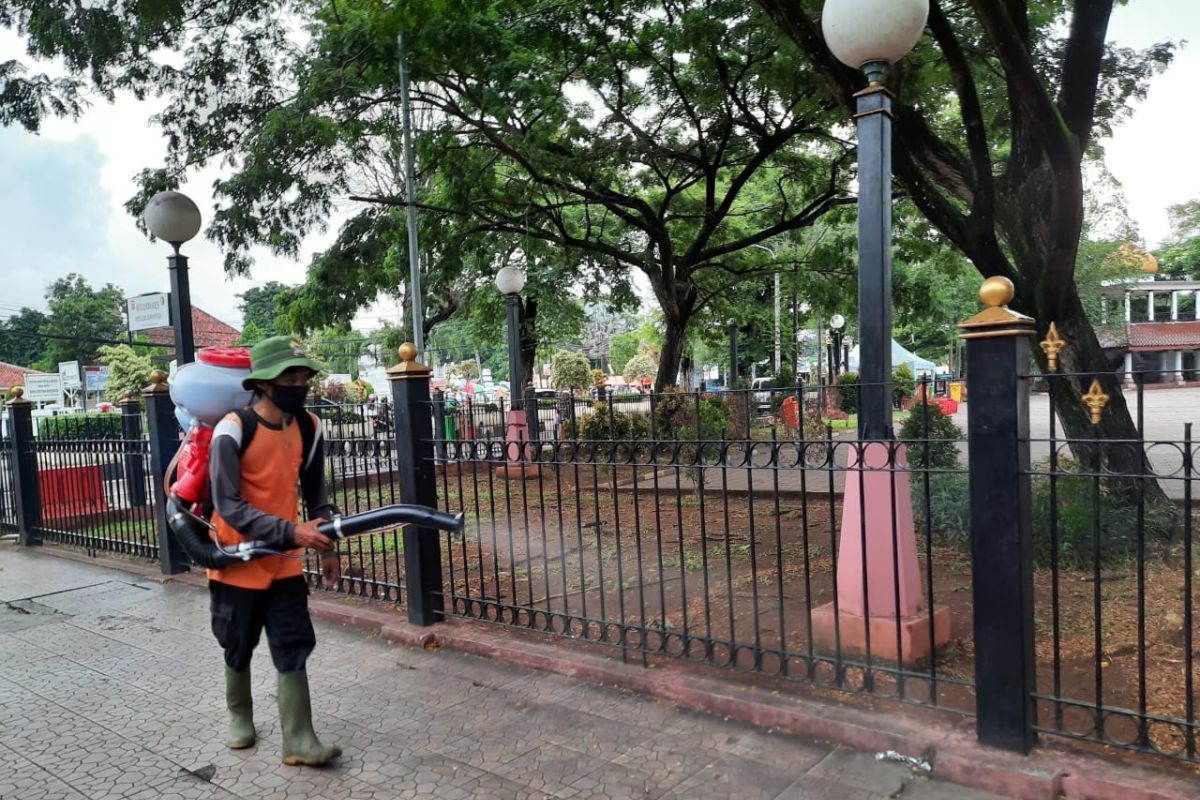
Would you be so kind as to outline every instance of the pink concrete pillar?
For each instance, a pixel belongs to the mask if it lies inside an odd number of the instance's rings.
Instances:
[[[934,628],[933,647],[947,643],[951,634],[949,608],[936,605],[931,615],[923,598],[905,447],[894,442],[869,442],[853,445],[848,457],[838,551],[836,614],[833,602],[813,610],[814,642],[822,652],[840,651],[843,655],[866,656],[869,647],[871,659],[912,664],[930,657],[930,624]]]
[[[505,444],[505,457],[508,463],[494,468],[493,473],[500,477],[534,478],[539,474],[539,466],[532,461],[533,447],[530,443],[527,418],[525,411],[512,409],[507,413],[506,420],[507,424]]]

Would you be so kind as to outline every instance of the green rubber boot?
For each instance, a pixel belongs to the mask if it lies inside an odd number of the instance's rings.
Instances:
[[[278,703],[283,739],[283,764],[291,765],[324,766],[343,753],[337,746],[324,746],[313,731],[309,686],[306,672],[278,673]]]
[[[253,719],[253,707],[251,689],[251,674],[249,668],[238,672],[226,665],[225,669],[227,705],[230,713],[229,733],[225,745],[231,749],[243,749],[253,746],[257,740]]]

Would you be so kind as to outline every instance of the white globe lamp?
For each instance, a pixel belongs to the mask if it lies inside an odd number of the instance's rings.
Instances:
[[[195,203],[185,194],[175,191],[162,191],[153,196],[148,203],[143,213],[143,220],[147,228],[154,236],[171,244],[178,250],[181,244],[194,238],[200,230],[202,220],[200,212]]]
[[[881,82],[888,66],[900,60],[911,51],[923,34],[929,11],[928,0],[827,0],[822,11],[822,29],[826,43],[833,55],[846,65],[863,71],[872,82]]]
[[[526,276],[523,270],[517,267],[511,266],[505,266],[498,271],[495,280],[495,284],[497,288],[503,295],[508,296],[519,295],[523,288],[526,282]]]

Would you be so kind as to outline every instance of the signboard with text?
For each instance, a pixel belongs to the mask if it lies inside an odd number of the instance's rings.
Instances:
[[[80,376],[80,366],[78,361],[71,361],[58,363],[58,372],[62,385],[63,389],[70,389],[79,388],[82,384]]]
[[[110,373],[110,367],[106,366],[84,366],[85,384],[87,392],[99,392],[107,389]]]
[[[62,402],[63,388],[60,376],[56,374],[25,374],[24,379],[24,399],[34,402]]]
[[[127,298],[127,307],[129,331],[137,331],[171,326],[169,293],[151,293]]]

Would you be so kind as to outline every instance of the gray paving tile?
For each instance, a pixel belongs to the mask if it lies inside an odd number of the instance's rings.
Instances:
[[[221,654],[209,631],[207,594],[191,586],[141,582],[95,566],[0,546],[0,600],[39,596],[37,612],[0,626],[0,799],[41,800],[152,800],[271,800],[300,797],[310,800],[472,800],[617,800],[621,798],[781,798],[877,800],[895,792],[921,800],[993,800],[914,775],[901,765],[675,708],[669,703],[457,653],[413,650],[318,621],[318,646],[310,662],[315,727],[325,741],[341,744],[345,755],[325,770],[282,766],[274,671],[265,640],[252,661],[257,746],[232,752],[221,744],[226,725]]]
[[[699,800],[722,800],[736,796],[740,800],[773,800],[792,785],[795,773],[732,755],[725,755],[708,762],[672,790],[671,797]]]
[[[54,775],[38,766],[27,758],[0,741],[0,798],[13,798],[17,800],[83,800],[86,796],[80,793]]]

